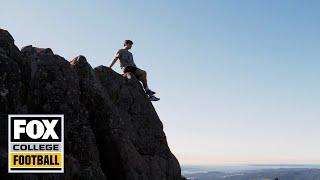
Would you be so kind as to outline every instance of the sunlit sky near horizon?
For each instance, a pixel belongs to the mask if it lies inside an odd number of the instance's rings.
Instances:
[[[132,39],[134,43],[132,51],[137,65],[148,72],[150,86],[162,100],[153,103],[163,124],[170,148],[181,164],[271,163],[320,163],[320,86],[319,82],[320,74],[320,1],[312,0],[305,1],[297,0],[254,0],[146,1],[74,1],[43,1],[39,0],[21,1],[13,0],[1,2],[0,11],[0,27],[9,31],[15,39],[16,45],[20,48],[29,44],[40,47],[50,47],[53,51],[69,60],[80,54],[85,55],[93,67],[100,65],[109,65],[116,50],[121,48],[124,39]],[[120,72],[118,63],[115,71]]]

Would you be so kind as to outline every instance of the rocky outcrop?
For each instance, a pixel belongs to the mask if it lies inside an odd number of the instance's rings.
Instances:
[[[50,48],[39,48],[27,46],[19,50],[14,44],[14,40],[8,32],[0,29],[0,169],[0,180],[12,177],[19,179],[112,179],[119,180],[123,179],[168,180],[180,179],[181,175],[180,165],[168,146],[161,122],[152,104],[147,98],[140,84],[134,76],[130,73],[123,76],[104,66],[92,68],[84,56],[79,56],[69,61],[58,55],[54,54]],[[7,115],[20,113],[31,114],[64,114],[65,118],[65,174],[7,174]]]

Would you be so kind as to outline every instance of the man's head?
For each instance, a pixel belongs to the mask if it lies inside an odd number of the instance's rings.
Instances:
[[[134,43],[130,40],[126,40],[125,39],[124,44],[125,49],[131,49],[131,48],[133,44]]]

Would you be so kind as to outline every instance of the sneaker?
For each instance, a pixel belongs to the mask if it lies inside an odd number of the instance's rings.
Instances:
[[[153,92],[155,91],[148,90],[146,92],[147,95],[151,96],[157,93]]]
[[[149,96],[149,100],[152,101],[159,101],[161,99],[154,96]]]

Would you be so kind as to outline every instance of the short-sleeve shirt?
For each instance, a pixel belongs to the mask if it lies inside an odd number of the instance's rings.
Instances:
[[[136,67],[135,63],[134,62],[132,53],[130,52],[126,49],[119,49],[116,54],[117,57],[119,57],[120,65],[121,69],[126,68],[124,67],[131,66]]]

